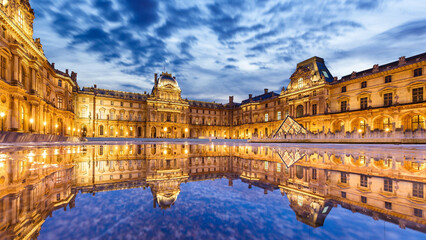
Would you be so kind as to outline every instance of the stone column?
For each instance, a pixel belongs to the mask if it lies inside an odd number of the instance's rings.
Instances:
[[[17,131],[19,128],[18,108],[18,101],[19,101],[16,96],[11,96],[10,106],[9,110],[9,114],[8,114],[10,121],[8,125],[9,125],[9,130],[13,131]]]
[[[12,75],[13,73],[12,79],[13,81],[20,82],[20,80],[19,75],[20,77],[19,71],[20,73],[19,64],[19,57],[17,55],[13,55],[13,66]]]

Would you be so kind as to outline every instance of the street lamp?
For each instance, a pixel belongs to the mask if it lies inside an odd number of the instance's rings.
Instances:
[[[57,135],[58,124],[55,124],[55,135]]]
[[[32,117],[29,121],[30,123],[30,132],[34,131],[32,130],[32,126],[34,121]]]
[[[44,128],[44,134],[46,134],[46,123],[47,125],[46,121],[43,122]]]
[[[5,115],[4,111],[3,113],[2,111],[0,114],[1,119],[2,131],[4,131],[4,126],[3,122]]]
[[[165,133],[165,137],[167,138],[167,127],[163,127],[165,128],[163,129]]]

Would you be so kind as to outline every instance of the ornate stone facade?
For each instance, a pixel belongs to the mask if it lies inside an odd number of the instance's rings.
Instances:
[[[1,131],[32,132],[46,134],[71,135],[74,128],[74,94],[73,90],[78,88],[76,81],[76,73],[61,72],[55,68],[53,63],[49,63],[45,56],[39,39],[33,40],[33,27],[34,13],[28,0],[11,0],[7,1],[0,1],[0,109]]]

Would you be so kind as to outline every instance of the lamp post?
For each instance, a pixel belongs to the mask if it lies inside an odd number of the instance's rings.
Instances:
[[[46,123],[47,125],[46,121],[43,122],[44,128],[44,134],[46,134]]]
[[[165,138],[167,138],[167,127],[163,127],[165,128],[163,129],[165,133]]]
[[[3,121],[5,116],[5,113],[3,112],[0,113],[1,121],[2,131],[4,131],[4,125]]]
[[[55,127],[55,135],[57,135],[58,124],[56,124]]]
[[[30,123],[30,132],[33,132],[33,126],[32,128],[33,124],[34,121],[32,117],[29,121]]]

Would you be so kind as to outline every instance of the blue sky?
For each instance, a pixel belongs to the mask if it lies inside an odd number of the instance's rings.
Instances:
[[[297,63],[313,56],[319,56],[325,59],[327,66],[333,75],[338,77],[369,68],[377,63],[382,64],[396,60],[401,56],[410,56],[425,52],[426,40],[426,4],[418,0],[373,0],[333,0],[313,1],[302,0],[288,1],[266,0],[207,0],[203,1],[179,0],[160,1],[149,0],[29,0],[36,13],[34,38],[40,37],[46,55],[60,70],[69,69],[78,73],[79,86],[91,86],[95,84],[102,88],[136,92],[151,91],[155,72],[160,73],[165,69],[176,76],[184,98],[209,101],[226,102],[229,95],[234,95],[237,102],[246,99],[249,93],[256,95],[261,94],[264,87],[277,92],[286,85]]]

